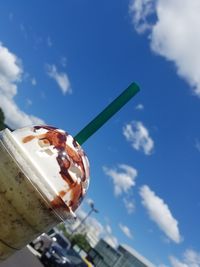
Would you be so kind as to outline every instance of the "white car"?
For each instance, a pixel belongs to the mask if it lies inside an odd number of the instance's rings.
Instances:
[[[45,250],[49,248],[54,241],[53,238],[52,238],[45,233],[44,233],[38,237],[29,244],[36,250],[41,253],[45,251]]]

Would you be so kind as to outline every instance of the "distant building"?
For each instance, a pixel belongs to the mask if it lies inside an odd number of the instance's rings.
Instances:
[[[85,222],[81,223],[81,220],[78,216],[76,220],[73,224],[71,224],[66,222],[65,225],[67,231],[71,234],[71,233],[76,234],[80,234],[85,235],[87,240],[91,246],[91,247],[95,247],[99,240],[100,233],[100,229],[94,225],[87,224],[87,222]]]
[[[101,239],[95,247],[94,249],[90,250],[89,254],[88,255],[88,259],[92,262],[93,262],[96,267],[155,267],[152,263],[133,249],[125,245],[121,245],[116,249],[110,246],[107,242],[102,239]]]
[[[91,247],[95,247],[99,241],[99,237],[101,233],[99,229],[100,228],[98,228],[93,225],[87,225],[86,230],[87,228],[86,237],[88,241],[91,246]]]
[[[143,256],[136,251],[132,248],[128,246],[124,245],[119,245],[118,250],[121,254],[121,256],[117,263],[113,266],[116,267],[155,267],[152,263]]]
[[[115,266],[116,262],[118,261],[121,256],[120,252],[119,252],[111,246],[105,241],[102,238],[97,244],[95,247],[96,254],[95,257],[96,257],[93,261],[96,267],[106,267]],[[93,253],[95,253],[94,251]],[[101,261],[100,259],[101,257]]]

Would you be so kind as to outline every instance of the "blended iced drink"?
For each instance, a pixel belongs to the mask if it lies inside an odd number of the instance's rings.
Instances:
[[[81,147],[72,136],[62,130],[48,126],[34,126],[20,129],[13,132],[7,129],[0,133],[0,261],[5,259],[13,253],[23,247],[37,236],[51,228],[63,220],[74,218],[75,216],[74,212],[81,202],[86,192],[89,182],[89,165],[87,157]]]
[[[75,217],[74,212],[80,204],[88,188],[89,182],[89,163],[87,157],[80,146],[103,125],[109,119],[139,91],[139,87],[133,83],[125,90],[73,138],[73,137],[64,131],[54,127],[48,126],[36,126],[23,128],[12,132],[7,129],[0,132],[0,261],[5,259],[10,255],[23,247],[37,236],[53,227],[61,221],[70,219]]]

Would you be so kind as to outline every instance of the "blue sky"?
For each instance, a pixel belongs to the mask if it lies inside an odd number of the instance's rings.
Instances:
[[[134,248],[158,266],[187,267],[200,266],[200,240],[199,235],[200,215],[199,179],[200,137],[199,117],[200,111],[200,58],[199,54],[200,38],[200,21],[199,17],[200,7],[198,0],[175,1],[129,0],[93,1],[89,0],[57,1],[14,1],[7,0],[0,3],[0,105],[4,110],[7,123],[13,128],[44,122],[64,129],[73,135],[77,134],[82,128],[133,81],[137,82],[141,89],[140,93],[83,145],[91,163],[91,182],[87,199],[92,199],[100,212],[93,219],[94,224],[99,221],[102,234],[111,244],[125,243]],[[87,200],[81,208],[87,210]]]

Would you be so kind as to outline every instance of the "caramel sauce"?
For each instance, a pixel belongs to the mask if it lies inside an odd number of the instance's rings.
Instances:
[[[62,197],[67,193],[63,190],[59,192],[59,196]]]
[[[52,207],[55,209],[60,209],[65,210],[69,212],[70,211],[69,208],[59,195],[55,197],[51,202]]]
[[[83,191],[81,183],[74,182],[69,173],[69,169],[72,163],[77,165],[81,168],[83,175],[82,182],[86,181],[85,170],[82,160],[82,156],[84,156],[84,152],[80,150],[81,151],[76,151],[67,144],[67,139],[68,133],[58,131],[57,128],[49,126],[34,126],[34,132],[42,128],[48,131],[44,134],[38,135],[32,136],[34,135],[27,136],[23,138],[23,142],[26,143],[31,141],[36,137],[41,143],[41,141],[46,145],[52,145],[58,151],[58,155],[56,159],[60,168],[60,174],[64,180],[68,183],[69,188],[66,192],[62,190],[55,198],[51,203],[54,208],[60,208],[69,210],[70,207],[73,211],[77,208],[81,201],[83,197]],[[69,206],[68,208],[66,204],[62,199],[63,196],[70,191],[71,194],[71,199],[69,202]],[[80,145],[74,139],[73,142],[74,147],[78,147]]]
[[[36,137],[32,135],[31,135],[29,136],[24,137],[22,141],[24,142],[22,143],[26,143],[31,141]]]
[[[72,189],[72,202],[71,200],[70,206],[74,212],[76,210],[82,200],[83,196],[83,194],[82,185],[77,183],[74,183],[72,186],[71,191]]]

